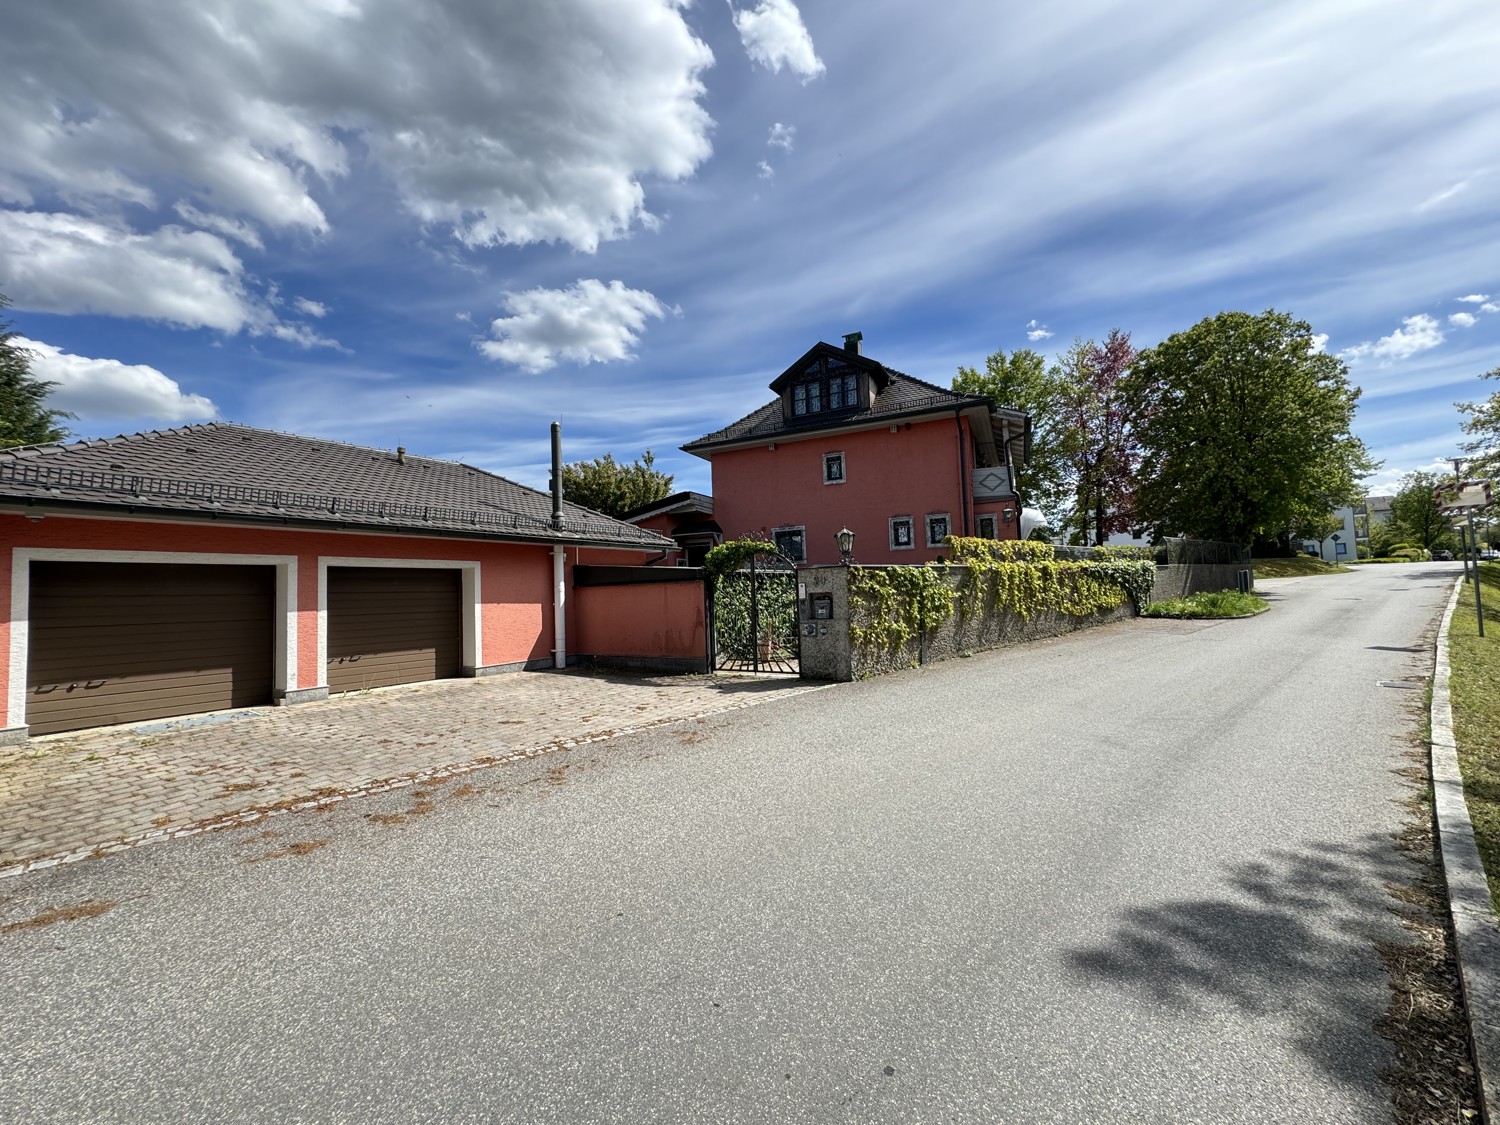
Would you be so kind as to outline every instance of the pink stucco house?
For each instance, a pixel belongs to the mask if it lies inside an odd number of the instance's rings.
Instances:
[[[995,404],[987,397],[957,393],[895,371],[862,354],[859,334],[851,334],[841,348],[820,341],[769,384],[777,397],[746,417],[681,448],[712,462],[713,518],[726,538],[757,536],[773,539],[790,558],[815,565],[840,562],[836,534],[845,527],[855,533],[854,560],[865,564],[910,564],[938,559],[947,535],[1019,538],[1021,505],[1014,489],[1012,468],[1025,460],[1030,424],[1024,413]]]

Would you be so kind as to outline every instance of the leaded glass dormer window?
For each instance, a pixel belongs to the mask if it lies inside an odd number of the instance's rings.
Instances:
[[[791,414],[800,417],[826,412],[852,410],[860,405],[858,375],[837,360],[821,359],[806,368],[791,389]]]

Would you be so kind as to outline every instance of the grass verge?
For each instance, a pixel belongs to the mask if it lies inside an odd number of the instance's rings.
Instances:
[[[1273,578],[1328,574],[1349,572],[1350,566],[1331,564],[1310,556],[1299,556],[1291,558],[1276,558],[1254,559],[1252,565],[1256,578]]]
[[[1266,601],[1253,594],[1243,594],[1236,591],[1198,592],[1184,597],[1149,603],[1140,615],[1146,617],[1189,619],[1214,619],[1248,617],[1265,611],[1270,606]]]
[[[1500,910],[1496,879],[1500,874],[1500,562],[1480,564],[1486,636],[1479,638],[1472,584],[1464,584],[1450,627],[1449,648],[1451,671],[1450,684],[1456,742],[1466,798],[1496,909]]]

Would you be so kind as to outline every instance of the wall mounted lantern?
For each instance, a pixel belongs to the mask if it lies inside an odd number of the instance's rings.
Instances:
[[[846,527],[836,533],[836,538],[840,555],[840,561],[842,565],[850,565],[853,561],[853,545],[856,534]]]

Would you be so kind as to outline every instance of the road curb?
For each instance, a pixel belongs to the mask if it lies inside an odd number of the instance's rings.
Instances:
[[[1464,583],[1461,577],[1455,583],[1437,635],[1431,703],[1431,767],[1437,828],[1455,943],[1455,951],[1481,1093],[1482,1116],[1489,1125],[1500,1125],[1500,932],[1465,799],[1452,722],[1448,649],[1449,627]]]

